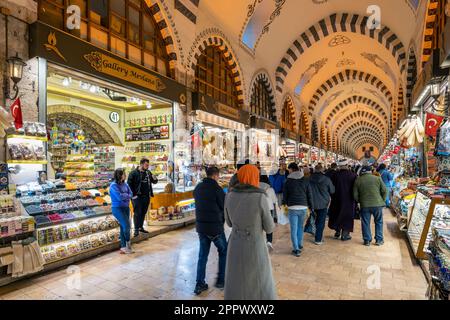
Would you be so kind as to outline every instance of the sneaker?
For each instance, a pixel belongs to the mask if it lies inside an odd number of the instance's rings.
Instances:
[[[149,234],[149,231],[148,231],[143,228],[141,229],[139,229],[139,231],[140,233]]]
[[[377,246],[381,246],[384,245],[384,241],[376,241],[375,245]]]
[[[353,238],[349,235],[345,235],[347,236],[342,236],[341,239],[343,241],[348,241],[352,239]]]
[[[300,257],[301,253],[301,251],[299,250],[297,250],[294,255],[297,257]]]
[[[194,288],[194,292],[196,295],[200,295],[203,292],[207,290],[208,290],[208,284],[204,283],[204,284],[197,283],[195,289]]]
[[[139,230],[135,230],[134,233],[134,237],[138,237],[139,235]]]
[[[319,241],[318,243],[318,241],[314,241],[315,246],[316,245],[320,245],[318,246],[323,245],[324,242],[323,241]]]
[[[134,253],[132,250],[126,247],[124,247],[119,250],[121,250],[121,254],[130,254]]]
[[[339,239],[341,235],[339,231],[338,231],[336,232],[335,233],[334,238],[337,239]]]
[[[224,289],[224,281],[217,281],[215,285],[216,288],[220,289]]]
[[[370,246],[371,244],[371,242],[369,241],[364,241],[364,246]]]
[[[267,246],[270,254],[271,253],[272,253],[274,249],[273,246],[274,245],[270,242],[267,242]]]

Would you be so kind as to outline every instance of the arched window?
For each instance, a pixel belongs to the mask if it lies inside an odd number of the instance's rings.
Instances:
[[[40,0],[38,10],[39,20],[89,42],[96,46],[123,57],[131,61],[156,71],[161,74],[173,77],[169,65],[170,60],[166,48],[166,44],[147,4],[141,0]],[[76,5],[81,9],[81,22],[80,27],[68,28],[66,22],[68,21],[67,6]]]
[[[218,46],[209,46],[204,50],[202,51],[199,57],[195,72],[195,82],[197,91],[205,94],[226,105],[237,108],[239,107],[238,96],[233,74],[231,68],[226,60],[224,55]]]
[[[293,109],[292,102],[288,99],[287,99],[284,104],[282,111],[282,115],[281,124],[282,128],[295,132],[295,123],[294,116],[292,110]]]
[[[303,137],[309,138],[308,125],[308,120],[304,112],[302,112],[300,117],[299,126],[299,131],[300,135],[305,136]]]
[[[273,113],[272,104],[269,92],[263,79],[258,79],[255,83],[252,90],[251,103],[251,112],[255,114],[270,120],[275,121],[275,118]]]

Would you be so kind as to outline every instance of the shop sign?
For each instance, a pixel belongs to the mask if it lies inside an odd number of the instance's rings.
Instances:
[[[278,127],[276,123],[261,117],[255,116],[257,115],[252,115],[251,118],[251,126],[252,128],[261,129],[265,130],[270,131],[278,129]]]
[[[201,110],[205,112],[229,119],[243,124],[247,125],[249,121],[249,113],[243,110],[240,110],[221,103],[216,101],[211,97],[201,93],[196,92],[192,94],[192,102],[193,110]]]
[[[186,87],[176,81],[112,53],[95,46],[90,43],[63,31],[57,29],[38,21],[30,26],[30,58],[37,57],[41,57],[46,59],[50,62],[109,81],[113,82],[117,84],[138,89],[151,94],[156,94],[160,97],[183,104],[186,104]]]
[[[110,121],[114,123],[118,123],[120,119],[119,113],[117,112],[111,112],[109,116]]]

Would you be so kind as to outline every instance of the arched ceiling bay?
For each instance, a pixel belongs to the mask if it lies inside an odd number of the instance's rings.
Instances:
[[[201,0],[200,9],[208,12],[222,29],[245,49],[241,54],[253,55],[256,62],[269,71],[274,83],[276,94],[282,97],[287,93],[295,93],[298,113],[305,111],[310,121],[317,119],[319,125],[339,141],[340,147],[356,153],[350,149],[365,143],[381,148],[392,133],[392,116],[397,104],[399,87],[407,88],[408,52],[411,41],[416,38],[418,5],[422,2],[415,0],[379,0],[375,2],[368,0],[265,0],[227,1]],[[379,14],[381,24],[379,28],[369,28],[367,22],[371,22],[373,13]]]

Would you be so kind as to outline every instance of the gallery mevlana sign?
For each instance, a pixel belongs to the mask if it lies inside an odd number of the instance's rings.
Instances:
[[[30,26],[30,58],[35,57],[39,57],[44,58],[50,62],[71,68],[78,71],[114,82],[125,86],[148,91],[166,99],[173,101],[177,101],[183,104],[186,102],[186,87],[171,79],[121,57],[95,46],[90,43],[65,32],[38,21]]]
[[[122,63],[122,62],[110,56],[101,53],[97,51],[94,51],[83,56],[85,60],[89,62],[90,66],[97,71],[106,74],[122,79],[140,86],[145,87],[158,92],[162,92],[166,87],[159,77],[150,74],[130,65]]]
[[[249,118],[249,113],[241,109],[229,106],[214,100],[213,98],[207,95],[198,92],[194,92],[192,97],[193,109],[196,110],[200,110],[219,116],[232,120],[245,124],[248,124]]]

